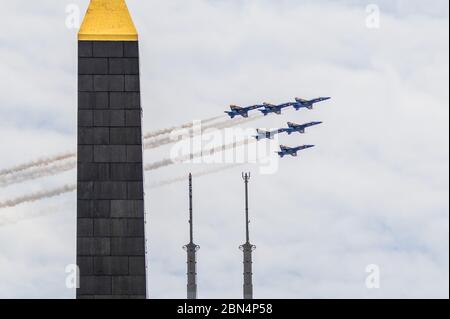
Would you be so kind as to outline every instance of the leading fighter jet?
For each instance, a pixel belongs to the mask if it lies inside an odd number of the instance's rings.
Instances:
[[[231,119],[232,119],[237,116],[241,116],[245,118],[248,118],[249,114],[248,115],[249,111],[251,111],[262,107],[262,105],[257,105],[246,107],[242,107],[234,105],[230,105],[230,107],[231,111],[225,111],[225,113],[229,115]]]
[[[315,99],[309,100],[299,98],[295,98],[296,102],[290,104],[293,106],[295,110],[299,110],[302,108],[313,109],[314,105],[314,104],[331,99],[331,97],[320,97]]]
[[[280,146],[281,151],[276,153],[282,158],[288,155],[296,157],[298,156],[298,152],[306,149],[314,147],[316,145],[305,145],[297,147],[292,148],[281,145]]]
[[[324,123],[322,122],[313,122],[302,124],[301,125],[289,122],[287,123],[289,128],[282,130],[288,133],[288,135],[290,135],[295,132],[297,132],[303,134],[305,133],[305,129],[312,126],[318,125]]]

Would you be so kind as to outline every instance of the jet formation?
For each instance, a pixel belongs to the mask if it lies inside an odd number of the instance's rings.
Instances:
[[[264,103],[260,105],[255,105],[246,107],[242,107],[234,105],[229,106],[231,111],[225,111],[232,119],[238,116],[249,118],[249,111],[258,110],[265,116],[273,113],[278,115],[282,114],[282,110],[291,107],[297,111],[303,108],[310,110],[313,110],[315,104],[331,99],[331,97],[320,97],[310,100],[299,98],[295,98],[295,102],[289,102],[277,105],[269,103]],[[268,131],[257,129],[257,135],[253,136],[259,141],[265,139],[273,139],[275,135],[283,133],[290,135],[294,133],[304,134],[307,128],[322,124],[322,122],[316,121],[302,124],[299,124],[288,122],[286,128],[282,128],[272,131]],[[280,151],[276,153],[282,158],[286,156],[290,156],[297,157],[299,152],[313,147],[316,145],[306,145],[294,147],[291,147],[280,145]]]

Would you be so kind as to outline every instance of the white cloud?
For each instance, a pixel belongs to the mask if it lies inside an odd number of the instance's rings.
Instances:
[[[318,147],[299,158],[282,161],[278,174],[271,176],[254,176],[251,182],[252,240],[258,247],[255,253],[255,296],[280,298],[409,297],[448,297],[448,162],[449,95],[448,90],[448,1],[370,1],[379,4],[382,11],[381,29],[370,30],[365,27],[365,5],[357,1],[161,1],[146,1],[128,1],[140,33],[144,124],[147,131],[220,114],[230,103],[253,104],[265,100],[280,103],[297,95],[308,97],[330,95],[334,100],[322,104],[313,111],[291,112],[252,124],[264,127],[278,127],[288,121],[324,120],[324,124],[301,136],[281,137],[284,144],[314,143]],[[12,31],[0,35],[1,80],[0,114],[1,151],[0,168],[35,158],[74,149],[76,141],[76,44],[74,31],[65,29],[65,2],[47,0],[38,2],[13,1],[7,4],[1,20]],[[73,293],[64,287],[64,266],[75,261],[75,199],[70,197],[67,206],[63,199],[55,199],[53,205],[65,204],[60,213],[0,228],[0,297],[72,297]],[[199,253],[199,296],[207,298],[232,298],[241,296],[241,253],[237,248],[243,241],[243,197],[240,169],[195,180],[196,240],[202,248]],[[150,296],[156,298],[185,297],[185,254],[181,248],[187,241],[186,185],[180,184],[148,192],[150,259]],[[0,199],[74,181],[73,173],[3,189]],[[374,263],[381,267],[381,290],[372,291],[365,288],[365,266]],[[198,169],[187,165],[150,173],[145,179],[150,182]],[[28,209],[44,210],[53,204],[45,202],[12,209],[7,214],[22,213]],[[146,154],[147,161],[167,156],[168,149]],[[74,1],[85,9],[87,1]]]

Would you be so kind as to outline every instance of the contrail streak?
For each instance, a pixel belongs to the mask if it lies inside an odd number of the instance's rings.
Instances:
[[[147,133],[144,135],[144,139],[148,139],[156,137],[162,135],[170,133],[178,129],[192,128],[195,124],[193,120],[192,122],[177,126],[175,126],[167,128],[152,132]],[[207,119],[201,121],[201,123],[208,123],[224,117],[223,115],[219,116],[218,116]]]
[[[208,156],[214,155],[216,153],[246,145],[257,142],[257,139],[247,139],[242,141],[230,143],[231,144],[226,144],[213,148],[206,150],[201,150],[200,152],[188,154],[186,155],[180,156],[174,159],[166,159],[153,163],[145,165],[144,168],[145,171],[150,171],[165,167],[186,161],[192,159]]]
[[[190,131],[188,136],[182,136],[182,135],[175,137],[168,136],[157,139],[152,140],[144,144],[144,149],[149,150],[147,149],[152,149],[160,147],[166,145],[178,142],[192,137],[198,135],[205,133],[207,130],[215,128],[216,129],[223,129],[232,127],[249,122],[256,120],[262,117],[262,115],[258,115],[252,117],[240,119],[233,121],[228,120],[214,124],[200,127],[202,128],[198,131],[192,130]]]
[[[193,174],[194,177],[201,177],[213,174],[232,169],[240,166],[245,164],[232,164],[234,165],[230,165],[223,167],[213,169],[205,170],[200,172],[194,173]],[[182,182],[186,180],[186,175],[170,179],[164,180],[160,182],[152,184],[145,188],[152,189],[170,185],[175,183]]]
[[[3,187],[22,182],[39,178],[50,176],[67,171],[71,170],[76,167],[76,161],[71,161],[62,164],[44,167],[35,168],[31,170],[23,171],[15,173],[17,174],[12,174],[4,176],[0,176],[0,187]]]
[[[77,163],[72,161],[64,164],[45,167],[40,167],[33,170],[29,171],[18,172],[18,173],[0,177],[0,188],[5,187],[10,185],[27,181],[39,178],[51,176],[71,170],[76,167]],[[212,149],[203,151],[199,154],[191,154],[175,159],[176,160],[167,159],[147,165],[145,168],[147,171],[156,169],[174,164],[179,161],[187,160],[190,158],[195,158],[200,157],[207,153],[211,155],[219,151],[240,146],[233,143],[225,146],[221,146],[216,149]],[[241,145],[247,144],[249,142],[244,142],[246,143]]]
[[[64,153],[66,154],[61,154],[50,157],[43,158],[27,163],[22,164],[11,168],[0,170],[0,177],[24,171],[25,170],[36,167],[45,166],[51,164],[51,163],[76,157],[76,153]]]
[[[242,141],[226,144],[206,150],[181,156],[174,159],[166,159],[154,163],[148,164],[144,167],[144,171],[150,171],[176,164],[187,160],[206,156],[210,156],[216,153],[241,146],[257,142],[253,139],[248,139]],[[29,195],[22,196],[11,200],[0,202],[0,209],[5,208],[11,208],[19,205],[25,203],[33,202],[57,196],[77,190],[77,185],[71,184],[48,191],[39,192]]]
[[[44,157],[33,161],[9,168],[0,170],[0,177],[18,173],[26,170],[38,167],[46,166],[56,162],[76,157],[78,155],[74,152],[70,153],[59,154],[54,156],[48,157]],[[152,132],[149,132],[144,135],[144,139],[148,139],[160,136],[169,133],[174,130],[179,129],[186,128],[190,128],[194,125],[193,122],[190,122],[185,124]],[[224,116],[217,116],[201,121],[207,123],[214,121],[223,117]]]
[[[64,172],[75,168],[76,164],[65,164],[52,167],[46,167],[56,162],[77,157],[77,153],[66,153],[50,157],[43,158],[27,163],[22,164],[8,169],[4,169],[0,171],[0,187],[4,187],[9,185],[43,177],[54,175],[58,173]],[[254,116],[249,118],[232,121],[229,120],[210,125],[204,126],[201,131],[203,133],[208,129],[215,128],[220,129],[234,126],[255,120],[262,116]],[[145,144],[145,149],[153,149],[157,147],[177,142],[189,137],[184,136],[174,140],[168,137],[153,140]],[[157,131],[148,133],[143,137],[148,140],[171,132],[177,129],[188,128],[192,128],[194,124],[192,123],[187,123],[182,125],[164,129]],[[224,117],[222,116],[218,116],[201,121],[207,123],[211,122]],[[32,171],[27,171],[31,169],[35,169]]]
[[[63,210],[64,205],[59,205],[61,206],[56,206],[47,208],[47,209],[21,215],[7,216],[0,213],[0,227],[4,226],[9,225],[17,224],[23,221],[30,220],[49,215],[56,213]],[[234,164],[223,167],[201,171],[193,174],[193,176],[198,178],[206,176],[228,170],[244,165],[245,164]],[[164,180],[146,187],[148,189],[154,189],[162,187],[181,182],[186,180],[186,176],[180,176],[180,177]],[[71,192],[77,189],[69,190],[66,192]]]
[[[65,185],[65,186],[48,191],[44,191],[35,193],[30,195],[27,195],[10,200],[5,201],[0,203],[0,209],[5,208],[10,208],[25,203],[38,201],[44,199],[58,196],[76,190],[77,186],[75,185]]]

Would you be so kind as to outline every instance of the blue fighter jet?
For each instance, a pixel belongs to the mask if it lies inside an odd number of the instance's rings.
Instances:
[[[318,125],[324,123],[322,122],[313,122],[302,124],[301,125],[289,122],[287,123],[289,128],[285,129],[282,129],[285,131],[290,135],[295,132],[297,132],[303,134],[305,133],[305,129],[312,126]]]
[[[295,110],[299,110],[302,108],[313,109],[314,105],[314,104],[331,99],[331,97],[320,97],[315,99],[309,100],[299,98],[295,98],[296,102],[290,104],[293,106]]]
[[[249,114],[248,115],[249,111],[251,111],[262,107],[262,105],[257,105],[246,107],[242,107],[234,105],[230,105],[230,107],[231,111],[225,111],[225,113],[229,115],[231,119],[232,119],[237,116],[241,116],[245,118],[248,118]]]
[[[281,145],[280,146],[281,151],[276,153],[282,158],[285,156],[289,156],[288,155],[296,157],[298,156],[298,152],[306,149],[314,147],[316,145],[305,145],[297,147],[292,148]]]
[[[279,105],[276,105],[268,103],[263,103],[263,109],[259,111],[261,112],[266,116],[271,113],[274,113],[280,115],[282,110],[283,109],[292,106],[292,103],[287,103]]]

